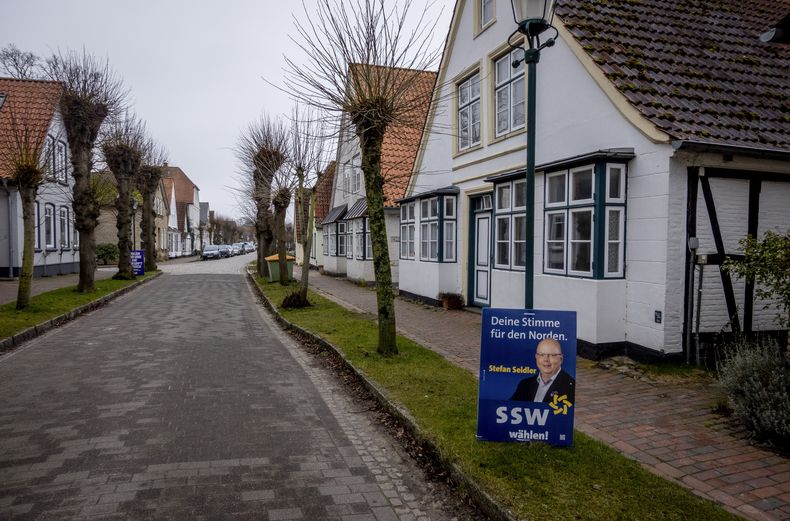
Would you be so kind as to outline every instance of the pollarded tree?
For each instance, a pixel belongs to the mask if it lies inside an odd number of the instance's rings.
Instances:
[[[140,222],[142,245],[144,252],[145,272],[158,270],[157,263],[156,236],[154,198],[167,164],[167,154],[163,148],[149,139],[145,147],[145,154],[137,179],[137,187],[142,197],[142,213]]]
[[[385,132],[393,125],[424,125],[424,108],[430,101],[430,91],[419,97],[412,88],[413,78],[403,70],[423,70],[436,67],[440,52],[430,49],[431,35],[436,23],[427,22],[423,8],[411,16],[412,1],[390,2],[383,0],[320,0],[314,16],[304,9],[304,22],[296,21],[298,44],[306,56],[301,64],[287,57],[286,88],[299,102],[343,114],[360,141],[362,169],[365,183],[376,282],[378,323],[379,329],[378,352],[385,355],[397,354],[394,297],[385,223],[381,153]]]
[[[235,151],[242,164],[242,178],[243,190],[254,202],[254,220],[258,245],[257,254],[257,273],[261,276],[268,276],[268,267],[264,258],[271,254],[274,241],[274,218],[272,212],[272,206],[274,198],[273,183],[275,176],[288,158],[288,129],[282,122],[267,115],[264,115],[249,125],[246,131],[240,137]]]
[[[133,214],[132,191],[138,184],[138,178],[148,142],[144,123],[133,115],[128,114],[110,123],[106,131],[101,147],[104,160],[108,168],[115,178],[117,190],[117,197],[115,201],[116,213],[116,222],[119,252],[118,271],[112,278],[123,280],[135,279],[131,264]]]
[[[8,177],[18,190],[21,198],[23,222],[23,243],[22,262],[20,270],[16,306],[18,310],[26,308],[30,302],[34,265],[36,216],[35,211],[35,203],[40,186],[46,181],[46,174],[53,168],[50,151],[45,145],[49,123],[49,119],[41,117],[40,106],[55,106],[62,93],[62,86],[54,82],[29,82],[34,89],[32,95],[28,89],[19,89],[19,97],[13,93],[5,97],[0,105],[0,128],[5,129],[0,135],[0,177]]]
[[[315,183],[326,162],[326,152],[328,140],[320,119],[310,111],[302,117],[298,108],[293,111],[290,136],[291,136],[290,147],[291,153],[290,166],[296,179],[294,225],[301,234],[302,255],[303,259],[300,286],[298,291],[287,296],[283,303],[284,307],[298,308],[308,306],[307,296],[309,280],[309,261],[312,247],[313,223],[315,208],[315,192],[306,187]],[[284,259],[280,259],[280,274],[286,268]]]
[[[100,213],[100,208],[91,178],[94,148],[100,129],[106,118],[122,113],[126,92],[107,61],[101,62],[84,50],[80,53],[73,51],[64,53],[58,52],[46,60],[44,71],[49,78],[63,83],[65,91],[59,103],[71,155],[72,173],[74,180],[72,204],[75,218],[75,227],[80,236],[80,266],[77,292],[92,292],[95,288],[94,276],[96,268],[95,241],[95,231]]]

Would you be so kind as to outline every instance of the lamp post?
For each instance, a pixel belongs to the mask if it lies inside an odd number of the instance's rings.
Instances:
[[[554,7],[554,0],[511,0],[514,20],[519,27],[508,37],[508,43],[515,48],[511,41],[517,33],[524,35],[525,44],[519,47],[524,50],[524,58],[513,63],[516,68],[522,60],[527,66],[527,96],[526,119],[527,142],[526,153],[526,197],[525,308],[530,310],[533,306],[534,246],[535,170],[535,142],[536,74],[536,66],[540,58],[541,49],[553,46],[558,35],[557,30],[551,24]],[[541,42],[541,37],[550,29],[554,32]]]

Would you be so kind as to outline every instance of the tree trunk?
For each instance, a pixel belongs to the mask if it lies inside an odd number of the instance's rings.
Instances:
[[[363,124],[359,126],[357,132],[360,139],[362,167],[365,183],[376,286],[379,335],[377,352],[388,357],[398,353],[396,338],[396,323],[393,288],[384,211],[383,178],[381,174],[381,154],[384,129]]]
[[[35,244],[35,201],[37,193],[37,186],[30,188],[24,188],[20,189],[20,194],[22,201],[23,227],[23,250],[22,263],[19,276],[18,291],[17,296],[16,309],[21,310],[27,307],[30,303],[32,284],[34,266]]]
[[[287,207],[283,208],[278,206],[275,210],[276,214],[275,217],[277,237],[277,247],[279,271],[279,281],[281,285],[287,285],[289,281],[287,269],[287,262],[285,218]]]
[[[302,302],[306,302],[309,282],[310,259],[312,247],[313,224],[315,204],[315,192],[311,190],[309,204],[307,223],[302,227],[303,233],[302,237],[303,253],[303,262],[299,295]],[[301,210],[300,216],[303,214],[303,210]]]
[[[118,194],[116,201],[116,208],[117,212],[116,221],[118,244],[119,251],[118,270],[112,279],[127,280],[131,280],[135,278],[131,268],[131,229],[132,209],[130,189],[130,179],[126,176],[120,176],[116,174]]]
[[[80,254],[80,260],[79,279],[77,287],[77,292],[86,293],[95,291],[95,272],[97,264],[95,238],[95,232],[99,211],[90,183],[90,146],[78,149],[72,148],[72,154],[73,176],[75,181],[73,189],[73,207],[75,218],[75,226],[80,236],[79,250]]]
[[[156,259],[156,240],[154,227],[155,213],[153,207],[153,200],[154,194],[146,189],[142,194],[143,198],[142,211],[140,226],[144,252],[145,272],[158,270]]]

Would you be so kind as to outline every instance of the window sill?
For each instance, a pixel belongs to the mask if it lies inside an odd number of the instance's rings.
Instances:
[[[505,141],[513,137],[521,135],[526,133],[526,127],[522,127],[517,129],[516,129],[509,132],[495,137],[490,140],[488,144],[491,145],[501,142]]]
[[[484,25],[476,28],[473,37],[474,40],[478,37],[488,29],[494,25],[496,21],[496,18],[493,18]]]
[[[452,157],[452,159],[455,159],[464,155],[483,149],[482,140],[481,143],[475,145],[469,148],[460,151],[456,151]]]

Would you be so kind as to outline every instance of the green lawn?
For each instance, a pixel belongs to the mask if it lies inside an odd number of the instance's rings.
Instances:
[[[351,363],[386,390],[392,398],[407,408],[421,428],[446,458],[455,463],[495,498],[522,519],[557,520],[712,520],[737,518],[714,504],[696,497],[685,489],[650,473],[609,447],[577,431],[572,449],[552,448],[540,443],[524,444],[480,442],[475,439],[477,381],[470,373],[453,365],[440,356],[402,337],[398,339],[399,355],[386,359],[376,353],[377,330],[372,316],[352,312],[311,292],[312,307],[299,310],[279,310],[287,320],[313,332],[339,348]],[[259,279],[258,284],[276,306],[291,289]]]
[[[94,293],[76,293],[76,286],[71,286],[32,296],[29,307],[18,312],[15,308],[15,301],[0,306],[0,339],[9,337],[31,327],[48,321],[58,316],[96,300],[108,294],[133,284],[136,281],[129,281],[108,279],[96,281]],[[156,273],[149,273],[137,279],[140,280],[154,276]]]

